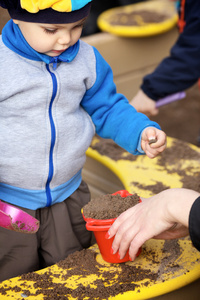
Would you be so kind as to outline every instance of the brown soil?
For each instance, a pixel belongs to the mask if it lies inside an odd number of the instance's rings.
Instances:
[[[184,271],[182,266],[176,263],[182,253],[182,249],[179,245],[178,240],[174,240],[170,241],[165,241],[162,248],[162,261],[160,258],[160,253],[157,253],[148,248],[144,244],[143,249],[143,254],[151,267],[152,268],[146,268],[138,264],[133,263],[112,264],[112,271],[106,271],[102,272],[102,266],[96,259],[97,252],[89,249],[78,251],[70,255],[64,260],[57,263],[59,268],[58,272],[52,272],[50,267],[45,273],[41,274],[33,272],[20,276],[16,286],[12,287],[5,285],[0,288],[0,294],[5,295],[11,290],[17,293],[20,293],[23,298],[30,296],[43,295],[41,299],[48,299],[61,300],[68,299],[69,296],[79,300],[87,299],[92,300],[96,299],[100,300],[107,299],[111,296],[115,296],[128,291],[133,291],[137,289],[139,293],[141,287],[148,287],[150,284],[164,281],[165,274],[177,271],[184,274],[189,270],[185,269]],[[77,286],[75,290],[70,284],[65,284],[72,276],[76,276],[74,278],[87,278],[88,274],[97,278],[91,286],[89,282],[87,286],[85,286],[81,283],[77,283],[75,280]],[[31,293],[30,288],[33,284],[35,291]],[[156,272],[151,270],[157,270]]]
[[[139,203],[140,197],[136,194],[135,194],[125,197],[120,197],[122,196],[118,194],[116,195],[109,194],[105,195],[102,195],[91,200],[88,204],[83,207],[83,213],[86,218],[101,219],[110,219],[117,218],[121,213],[125,211],[129,208]]]
[[[111,16],[109,22],[111,25],[130,26],[142,26],[146,25],[150,23],[159,23],[164,21],[169,17],[166,15],[154,12],[142,10],[137,10],[139,11],[135,11],[128,13],[124,12],[116,14]]]
[[[37,229],[35,228],[39,228],[39,221],[36,221],[35,223],[35,227],[21,222],[22,221],[16,221],[16,222],[11,224],[14,230],[14,231],[22,233],[31,234],[32,234],[36,233]]]
[[[172,146],[166,149],[158,158],[157,164],[164,170],[171,174],[175,173],[181,176],[182,187],[195,190],[200,193],[200,173],[194,172],[190,175],[190,167],[184,168],[184,170],[181,166],[184,160],[195,161],[199,166],[200,162],[200,153],[192,149],[187,142],[176,139],[172,142]],[[117,146],[114,142],[110,140],[106,140],[99,138],[99,142],[92,146],[93,149],[98,151],[101,155],[105,155],[109,157],[114,160],[125,160],[136,161],[137,157],[130,154],[124,157],[124,151],[121,147]],[[162,182],[158,182],[152,186],[146,185],[141,186],[138,182],[132,182],[133,185],[152,192],[152,194],[156,194],[164,190],[169,188],[169,186],[165,186]],[[172,169],[172,165],[177,166]],[[179,158],[179,160],[176,159]]]

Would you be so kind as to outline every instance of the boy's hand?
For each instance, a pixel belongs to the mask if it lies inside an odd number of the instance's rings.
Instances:
[[[152,127],[148,127],[143,130],[142,135],[141,143],[141,147],[146,154],[149,158],[153,158],[155,157],[163,151],[166,147],[166,134],[162,131],[156,128]]]
[[[156,107],[156,102],[148,97],[142,90],[139,90],[135,97],[130,101],[130,103],[137,111],[145,114],[148,116],[152,116],[157,115],[159,111]]]

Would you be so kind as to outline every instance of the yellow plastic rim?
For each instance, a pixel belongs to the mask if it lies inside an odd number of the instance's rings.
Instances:
[[[163,33],[168,31],[176,25],[178,20],[178,15],[174,3],[171,1],[165,0],[159,1],[161,0],[152,0],[142,3],[128,5],[126,6],[113,8],[106,11],[101,14],[98,18],[97,23],[100,29],[109,33],[124,37],[144,37],[156,35]],[[115,25],[110,24],[110,20],[113,16],[118,14],[125,13],[129,14],[132,12],[142,11],[141,10],[163,14],[168,16],[168,18],[162,22],[156,23],[148,23],[137,26]]]

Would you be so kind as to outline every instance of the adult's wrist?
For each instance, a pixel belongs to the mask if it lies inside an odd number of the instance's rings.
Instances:
[[[169,199],[167,205],[169,219],[172,223],[174,222],[179,223],[183,225],[188,228],[189,226],[189,217],[191,209],[192,206],[195,201],[200,195],[198,192],[192,190],[181,188],[177,188],[169,190]]]

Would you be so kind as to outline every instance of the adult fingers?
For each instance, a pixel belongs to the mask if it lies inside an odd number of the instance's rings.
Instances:
[[[111,226],[109,229],[106,237],[109,238],[111,238],[115,235],[119,228],[122,223],[125,222],[126,219],[130,216],[132,212],[131,213],[131,208],[127,210],[121,214],[120,215]]]
[[[138,231],[139,230],[137,226],[132,227],[134,226],[129,222],[125,222],[127,223],[124,223],[120,226],[118,231],[115,236],[112,247],[115,253],[118,251],[120,259],[123,259],[126,254],[126,253],[129,248],[131,243]]]

